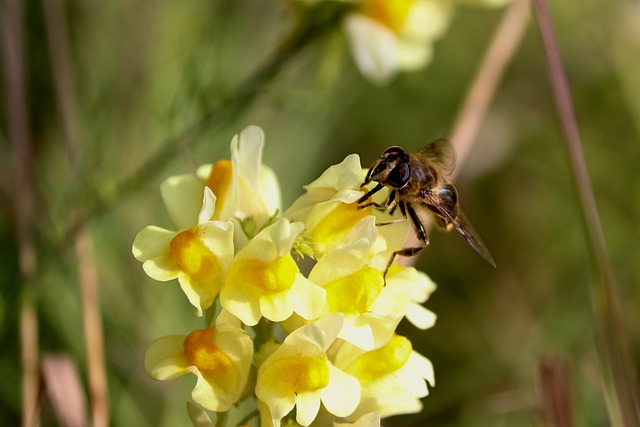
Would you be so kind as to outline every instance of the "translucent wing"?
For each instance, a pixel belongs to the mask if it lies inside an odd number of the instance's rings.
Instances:
[[[449,140],[443,139],[439,139],[434,141],[417,152],[417,154],[425,157],[435,164],[446,175],[450,175],[455,168],[456,162],[455,150]]]
[[[494,267],[497,267],[488,249],[475,229],[460,209],[458,209],[454,217],[447,207],[439,202],[436,198],[427,193],[425,202],[429,203],[434,208],[434,212],[442,217],[446,223],[450,224],[457,230],[482,258]]]

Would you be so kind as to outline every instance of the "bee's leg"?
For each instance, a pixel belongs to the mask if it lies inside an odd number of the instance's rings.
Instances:
[[[396,256],[402,256],[409,257],[417,254],[426,248],[429,244],[428,236],[420,219],[411,205],[400,202],[398,205],[405,221],[407,218],[407,213],[415,228],[418,239],[422,242],[422,246],[404,248],[393,252],[388,262],[383,275],[386,284],[386,275]]]
[[[390,193],[387,199],[384,204],[380,204],[372,201],[368,203],[362,204],[358,206],[358,210],[369,206],[373,206],[377,209],[382,210],[386,210],[391,206],[395,206],[395,201],[396,191],[394,190],[390,192]],[[366,200],[365,195],[357,201],[359,204],[362,199],[362,201]]]
[[[384,226],[404,222],[408,220],[406,213],[405,206],[404,202],[400,201],[396,203],[395,200],[395,191],[393,191],[390,196],[390,198],[392,201],[393,205],[392,209],[395,209],[396,206],[400,207],[401,215],[402,213],[402,218],[400,218],[388,221],[376,223],[376,226]]]
[[[367,193],[357,200],[357,204],[361,204],[368,199],[374,194],[381,190],[381,189],[385,187],[381,184],[379,182],[374,188],[367,192]],[[370,203],[359,206],[360,209],[371,205],[375,205],[377,203],[371,202]]]

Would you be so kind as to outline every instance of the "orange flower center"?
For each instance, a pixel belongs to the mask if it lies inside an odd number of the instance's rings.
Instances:
[[[229,160],[220,160],[215,162],[208,177],[206,184],[216,196],[216,201],[215,212],[212,219],[218,220],[223,210],[222,208],[225,202],[233,180],[233,163]]]
[[[198,227],[193,227],[177,234],[170,242],[170,253],[172,258],[184,273],[201,282],[215,281],[220,277],[222,270],[218,259],[198,237],[197,232]]]

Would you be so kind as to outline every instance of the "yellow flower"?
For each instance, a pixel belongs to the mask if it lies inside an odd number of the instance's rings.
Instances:
[[[342,326],[343,317],[339,314],[334,314],[299,328],[286,337],[282,344],[261,364],[258,373],[255,393],[261,404],[262,425],[280,426],[281,419],[296,407],[296,422],[303,426],[309,426],[317,416],[321,402],[328,411],[338,417],[349,416],[359,403],[360,388],[357,380],[334,367],[328,359],[326,353]]]
[[[349,14],[345,20],[345,27],[351,50],[357,65],[363,75],[375,83],[382,84],[386,83],[399,71],[412,71],[425,67],[432,58],[432,44],[447,28],[452,12],[452,5],[451,1],[435,0],[363,0],[356,12]]]
[[[420,399],[428,394],[427,383],[433,387],[435,383],[432,364],[428,359],[413,350],[411,343],[407,338],[394,334],[388,342],[380,348],[367,352],[345,341],[336,352],[334,364],[345,372],[357,378],[361,385],[361,402],[357,409],[349,418],[356,418],[371,412],[379,412],[382,418],[394,415],[419,412],[422,407]]]
[[[338,244],[354,225],[363,218],[372,214],[372,208],[359,209],[355,202],[365,194],[359,189],[365,178],[359,158],[356,154],[352,154],[339,164],[331,166],[316,180],[305,186],[306,193],[299,197],[283,215],[295,221],[303,221],[307,227],[305,232],[311,239],[316,257],[320,257],[330,248]]]
[[[396,327],[407,311],[412,301],[409,295],[400,288],[385,285],[381,270],[370,266],[367,262],[370,256],[372,247],[377,238],[377,229],[375,225],[375,218],[371,216],[362,220],[353,230],[359,233],[347,234],[348,244],[338,245],[329,250],[317,263],[309,274],[309,280],[323,287],[326,291],[326,313],[343,313],[345,317],[344,325],[337,336],[367,350],[382,346],[388,341]]]
[[[300,272],[290,253],[293,243],[305,226],[299,222],[290,223],[286,218],[282,218],[265,228],[251,240],[247,244],[235,257],[229,269],[220,297],[221,305],[242,320],[246,325],[253,326],[263,317],[276,322],[282,321],[291,316],[294,312],[308,320],[316,319],[325,307],[325,291],[305,278]]]
[[[207,409],[218,412],[226,411],[239,400],[246,386],[253,355],[253,344],[249,336],[240,326],[240,321],[223,310],[217,318],[215,327],[194,331],[185,336],[179,335],[161,337],[152,343],[145,353],[145,369],[152,378],[159,380],[169,380],[188,373],[196,375],[198,380],[192,393],[193,400]]]
[[[279,183],[273,170],[262,164],[262,155],[265,137],[261,127],[249,126],[233,137],[230,147],[231,160],[220,160],[215,163],[201,166],[195,176],[186,174],[170,177],[161,184],[161,193],[168,212],[175,225],[179,228],[184,228],[192,223],[198,208],[197,194],[201,194],[203,187],[208,186],[216,196],[216,207],[212,219],[230,221],[238,218],[242,220],[251,218],[259,229],[274,215],[280,210],[281,198]],[[243,245],[247,240],[239,232],[236,237]]]
[[[144,271],[154,280],[165,281],[177,278],[183,291],[192,305],[196,308],[198,316],[202,316],[204,310],[211,306],[221,287],[227,269],[234,255],[233,234],[234,228],[232,222],[209,221],[213,214],[216,199],[210,189],[205,188],[202,207],[199,216],[197,225],[179,232],[174,232],[155,226],[149,226],[139,232],[134,241],[132,251],[137,260],[142,261]]]

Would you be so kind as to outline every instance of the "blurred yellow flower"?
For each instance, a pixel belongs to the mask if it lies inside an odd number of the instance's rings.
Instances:
[[[351,50],[357,65],[363,75],[373,82],[379,84],[387,83],[398,71],[412,71],[425,67],[431,60],[434,41],[443,34],[447,27],[453,10],[451,1],[441,0],[363,0],[355,12],[349,14],[345,20],[345,28]]]
[[[242,320],[246,325],[253,326],[263,317],[276,322],[285,320],[295,313],[308,320],[313,320],[321,314],[325,305],[325,290],[309,281],[301,274],[297,265],[290,254],[294,241],[305,226],[299,222],[292,223],[284,217],[259,232],[235,257],[231,265],[220,295],[221,305]]]
[[[393,415],[418,412],[422,407],[420,399],[428,394],[427,383],[433,387],[435,383],[433,367],[430,361],[412,349],[411,342],[407,338],[394,334],[388,342],[380,348],[367,352],[347,342],[343,343],[336,353],[334,364],[341,369],[358,379],[361,385],[361,402],[356,411],[350,417],[356,418],[372,412],[380,413],[381,417],[387,417]]]
[[[225,412],[239,400],[246,386],[253,355],[253,343],[236,318],[223,310],[217,318],[215,327],[194,331],[187,335],[165,336],[153,342],[146,351],[144,361],[146,372],[153,378],[159,380],[169,380],[190,372],[198,377],[192,393],[193,400],[207,409],[218,412]]]
[[[342,326],[343,316],[338,313],[326,317],[297,329],[284,339],[282,344],[266,358],[259,368],[255,392],[262,405],[261,410],[262,425],[280,426],[281,419],[296,407],[296,422],[303,426],[308,426],[316,417],[322,403],[329,413],[339,417],[348,416],[354,411],[360,400],[360,387],[357,380],[334,367],[328,359],[326,353]]]
[[[167,281],[177,278],[183,291],[192,305],[196,308],[198,316],[202,316],[204,310],[211,306],[219,291],[234,254],[233,235],[234,228],[232,223],[227,221],[210,221],[215,208],[215,197],[209,188],[205,188],[202,207],[196,225],[178,232],[174,232],[155,226],[148,226],[138,233],[133,244],[132,251],[137,260],[142,261],[144,271],[154,280]]]

